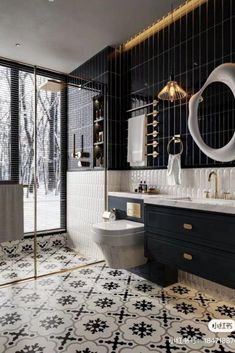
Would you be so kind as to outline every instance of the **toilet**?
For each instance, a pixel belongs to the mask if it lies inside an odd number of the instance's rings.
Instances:
[[[144,224],[131,221],[127,220],[117,220],[115,221],[98,223],[93,225],[93,229],[92,234],[93,240],[99,247],[102,251],[106,261],[109,267],[117,269],[121,269],[130,268],[138,266],[145,264],[147,260],[144,256]]]

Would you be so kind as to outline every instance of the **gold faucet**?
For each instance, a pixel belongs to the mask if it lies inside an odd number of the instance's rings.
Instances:
[[[214,176],[215,178],[215,185],[214,198],[218,198],[219,197],[218,192],[218,176],[216,172],[215,171],[211,171],[208,177],[208,182],[211,182],[211,177]]]

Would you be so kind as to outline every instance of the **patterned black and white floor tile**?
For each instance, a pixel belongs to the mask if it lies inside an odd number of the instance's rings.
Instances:
[[[38,273],[43,274],[60,271],[60,270],[74,267],[94,262],[94,260],[89,259],[66,247],[66,234],[58,234],[60,235],[47,236],[38,238],[37,255]],[[34,263],[33,240],[26,238],[20,241],[14,241],[2,243],[0,245],[0,284],[2,284],[34,276]]]
[[[227,303],[219,301],[205,294],[178,283],[164,289],[125,270],[112,270],[105,265],[102,264],[83,268],[78,270],[35,280],[0,289],[0,353],[132,353],[149,353],[153,352],[166,353],[230,353],[235,352],[235,332],[225,335],[212,333],[208,329],[208,322],[213,318],[230,318],[235,319],[235,303]],[[218,340],[227,337],[226,343]]]

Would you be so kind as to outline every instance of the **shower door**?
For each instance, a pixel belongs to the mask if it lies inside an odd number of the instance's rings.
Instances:
[[[6,284],[28,278],[33,278],[34,274],[34,249],[33,238],[25,238],[24,233],[29,229],[28,224],[34,221],[29,217],[28,206],[25,201],[29,195],[29,178],[28,178],[33,162],[34,155],[33,140],[34,136],[33,115],[25,112],[33,105],[34,94],[33,93],[34,86],[33,77],[27,77],[23,85],[22,77],[17,67],[4,63],[0,67],[0,179],[2,192],[8,188],[8,192],[11,197],[6,199],[6,206],[13,210],[18,210],[17,215],[10,211],[7,215],[8,222],[14,222],[24,207],[24,229],[18,234],[9,234],[3,231],[4,218],[2,221],[0,231],[0,285]],[[12,186],[8,184],[14,184],[19,190],[19,200],[23,195],[22,205],[15,199],[12,200],[11,190]],[[30,198],[33,199],[34,195],[33,188],[30,192]],[[31,138],[31,142],[27,144],[27,138]],[[19,222],[23,223],[22,217]],[[3,209],[0,213],[3,214]],[[18,206],[15,207],[18,202]]]
[[[65,223],[65,175],[66,171],[63,163],[63,155],[66,151],[63,150],[65,123],[64,119],[66,114],[65,108],[66,92],[65,88],[57,92],[41,90],[44,83],[52,78],[50,76],[37,74],[37,79],[37,141],[37,177],[36,181],[37,205],[37,269],[38,275],[42,275],[59,271],[63,268],[63,256],[57,257],[62,253],[66,246]]]

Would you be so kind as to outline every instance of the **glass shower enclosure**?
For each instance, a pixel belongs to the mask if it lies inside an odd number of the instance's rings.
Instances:
[[[23,193],[24,231],[21,238],[12,240],[1,236],[0,228],[0,286],[70,269],[79,267],[87,263],[86,259],[74,251],[68,248],[66,234],[66,179],[67,145],[67,95],[69,89],[77,90],[79,94],[86,90],[94,91],[94,95],[103,91],[104,86],[87,80],[26,65],[13,63],[3,59],[0,64],[0,162],[0,190],[10,184],[20,185]]]

